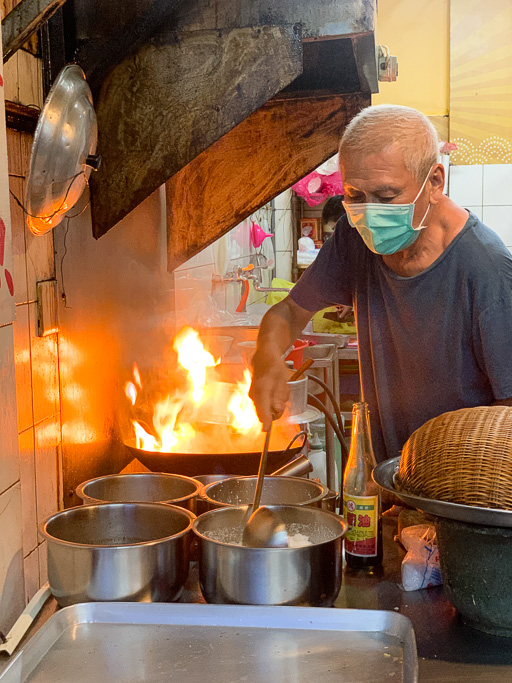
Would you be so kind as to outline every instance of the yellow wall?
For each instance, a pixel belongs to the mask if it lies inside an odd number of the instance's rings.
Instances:
[[[451,162],[461,164],[512,163],[512,0],[451,0],[451,91],[450,114],[450,139],[458,144],[459,150],[451,155]]]
[[[377,42],[388,46],[391,54],[398,56],[399,75],[396,83],[379,83],[380,92],[372,97],[373,104],[386,103],[399,104],[413,107],[430,116],[445,116],[449,114],[449,80],[450,34],[449,30],[450,0],[378,0],[377,27]]]

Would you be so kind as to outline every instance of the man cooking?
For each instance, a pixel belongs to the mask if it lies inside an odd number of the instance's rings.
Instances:
[[[440,164],[437,133],[425,115],[411,108],[379,104],[365,109],[349,123],[341,140],[339,154],[347,215],[341,218],[334,233],[286,299],[269,309],[262,322],[253,363],[254,375],[250,394],[265,428],[283,412],[287,398],[287,371],[281,357],[316,311],[332,305],[353,305],[356,317],[362,392],[371,409],[373,443],[377,461],[396,456],[411,433],[432,417],[458,408],[495,404],[512,405],[512,257],[500,238],[473,215],[443,194],[445,168]]]

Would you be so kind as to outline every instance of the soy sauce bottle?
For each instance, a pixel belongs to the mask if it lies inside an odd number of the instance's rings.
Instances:
[[[368,405],[362,401],[353,405],[351,446],[344,476],[343,489],[343,515],[350,527],[345,539],[345,558],[348,566],[352,568],[371,568],[381,565],[383,556],[380,492],[371,475],[376,463],[371,441]]]

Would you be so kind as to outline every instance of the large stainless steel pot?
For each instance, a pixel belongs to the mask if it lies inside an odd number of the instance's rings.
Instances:
[[[201,590],[206,600],[211,603],[226,603],[272,605],[297,605],[328,606],[332,605],[340,590],[342,578],[342,539],[349,527],[340,517],[320,509],[294,506],[272,506],[286,525],[289,534],[294,535],[298,532],[308,535],[313,545],[295,548],[251,548],[214,539],[209,536],[219,534],[218,538],[229,538],[231,529],[241,528],[245,514],[246,507],[224,508],[210,511],[195,520],[193,530],[199,540],[199,565]]]
[[[40,533],[47,541],[48,577],[51,590],[60,606],[68,606],[79,602],[98,601],[136,601],[155,602],[172,601],[178,597],[188,576],[190,533],[196,515],[185,509],[160,503],[104,503],[104,504],[75,507],[56,513],[45,520],[40,527]]]
[[[328,488],[317,482],[297,477],[278,477],[266,476],[264,480],[261,498],[261,505],[293,505],[313,507],[320,507],[322,499],[328,495]],[[204,501],[210,509],[253,504],[257,476],[250,477],[236,477],[222,481],[218,481],[203,488],[200,493],[200,499]]]
[[[180,475],[161,473],[134,473],[128,474],[109,475],[91,479],[79,485],[76,490],[76,494],[87,504],[94,504],[104,502],[160,502],[173,504],[194,511],[195,507],[195,500],[201,488],[201,484],[194,479]]]

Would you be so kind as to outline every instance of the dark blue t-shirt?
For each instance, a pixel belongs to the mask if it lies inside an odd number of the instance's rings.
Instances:
[[[313,312],[334,304],[354,305],[358,335],[360,368],[363,396],[370,406],[373,444],[377,461],[397,456],[410,434],[428,420],[444,412],[491,403],[512,396],[512,255],[495,233],[470,214],[465,226],[436,261],[427,269],[414,277],[401,277],[387,267],[380,256],[370,251],[345,217],[339,221],[334,234],[324,245],[316,259],[292,290],[290,296],[301,307]]]

